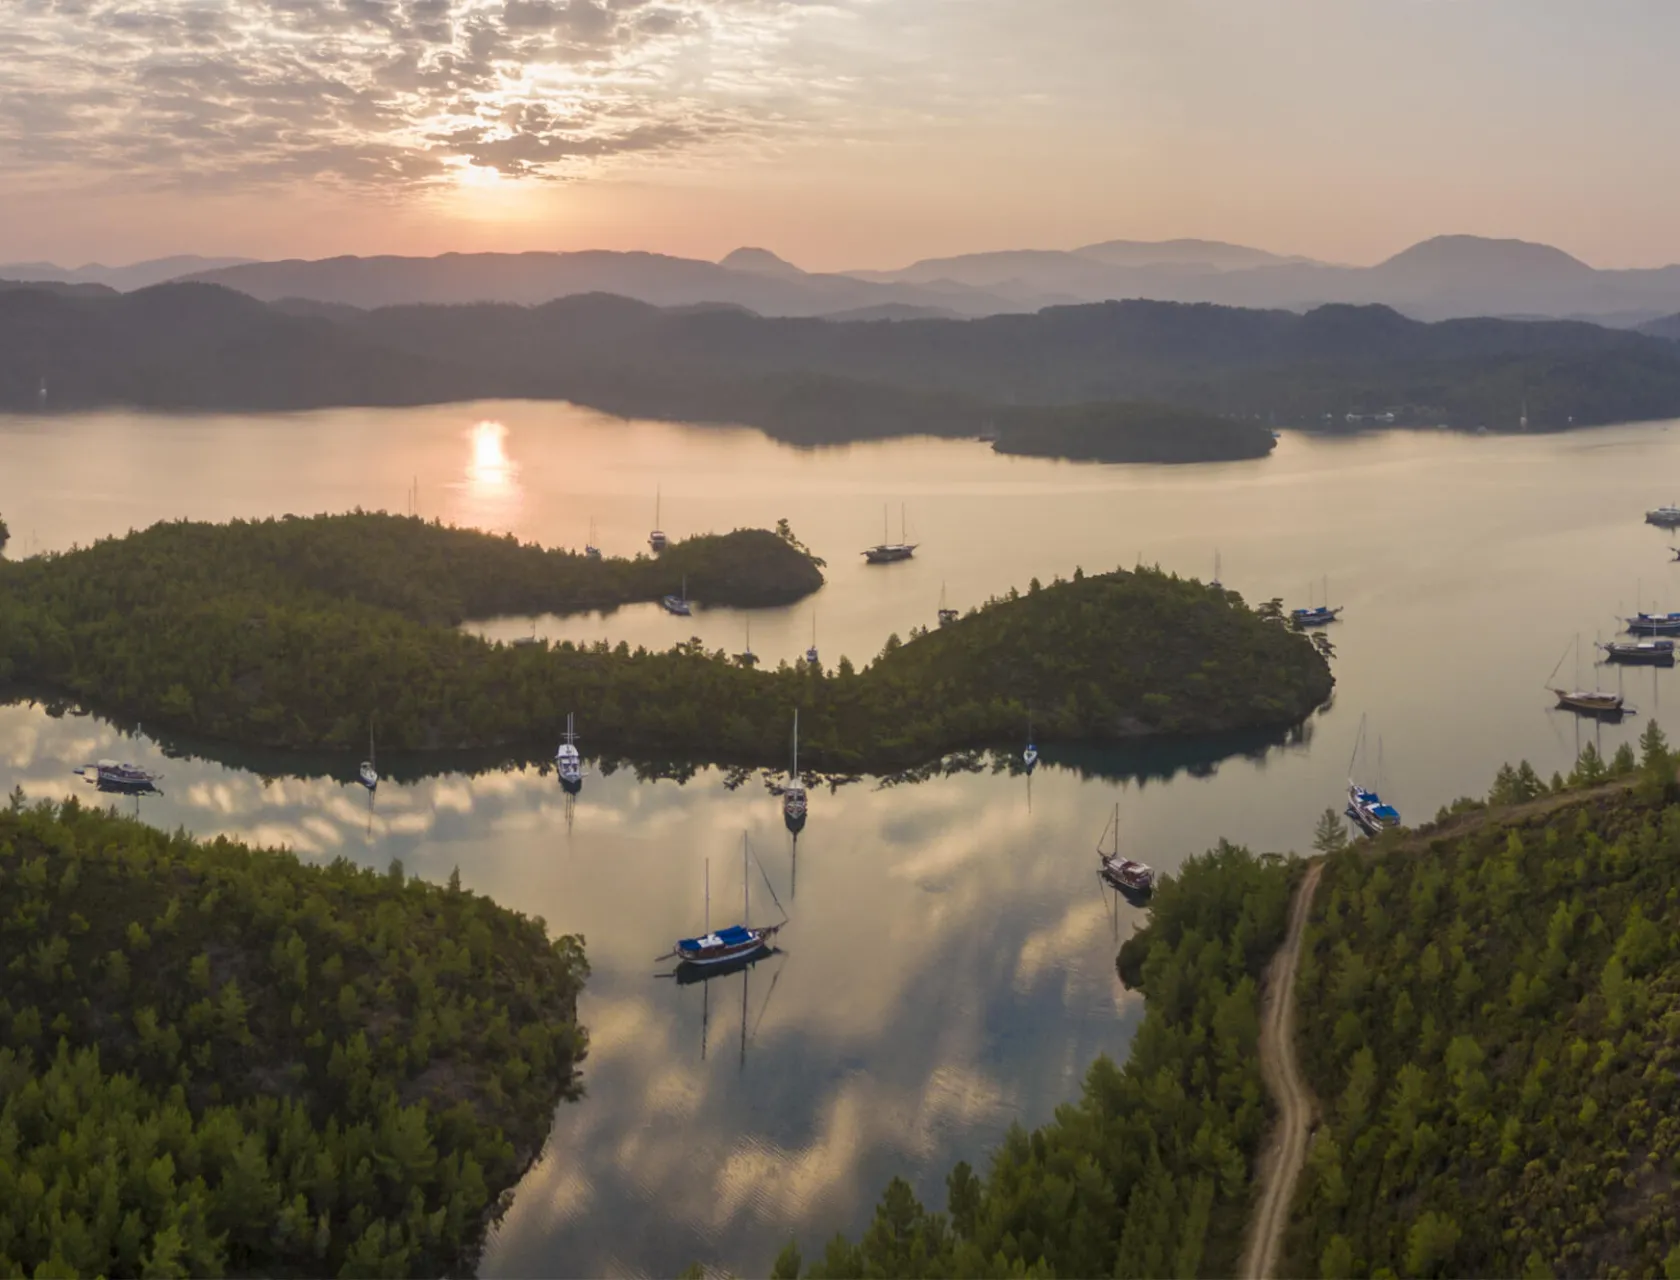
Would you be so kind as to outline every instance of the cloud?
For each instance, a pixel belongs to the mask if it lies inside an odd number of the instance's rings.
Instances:
[[[734,139],[766,137],[795,124],[800,93],[814,87],[777,63],[805,23],[863,0],[815,4],[792,0],[17,0],[0,35],[0,182],[19,177],[96,176],[126,186],[244,189],[301,182],[405,193],[450,181],[470,165],[508,177],[556,179],[583,176],[619,158],[693,149]]]

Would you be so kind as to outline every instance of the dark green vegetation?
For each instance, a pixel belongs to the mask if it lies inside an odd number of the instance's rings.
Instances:
[[[470,1272],[487,1217],[546,1140],[556,1102],[575,1093],[574,1066],[585,1049],[574,1006],[587,969],[578,938],[547,939],[543,925],[467,892],[406,880],[398,863],[384,876],[336,862],[323,868],[223,840],[203,843],[77,806],[23,808],[20,796],[0,818],[0,1275],[420,1275]]]
[[[963,320],[835,321],[764,317],[733,307],[660,308],[610,295],[580,294],[539,305],[397,306],[368,311],[326,304],[267,304],[210,284],[169,284],[125,294],[74,295],[28,288],[0,291],[0,408],[33,409],[43,374],[55,409],[121,404],[173,409],[295,409],[337,404],[410,404],[498,396],[573,400],[619,414],[746,423],[788,440],[813,443],[906,434],[977,435],[1013,415],[1021,441],[1068,429],[1046,406],[1145,401],[1273,425],[1346,425],[1346,415],[1393,412],[1399,423],[1515,430],[1526,400],[1531,430],[1680,414],[1680,349],[1662,338],[1579,323],[1478,319],[1422,324],[1381,306],[1328,305],[1306,313],[1133,300]],[[1252,456],[1253,439],[1231,434],[1235,456]],[[1206,436],[1196,449],[1168,448],[1171,457],[1201,456]]]
[[[814,1277],[1012,1276],[1129,1277],[1229,1275],[1237,1266],[1251,1188],[1250,1175],[1268,1118],[1257,1060],[1260,973],[1284,936],[1295,864],[1255,856],[1224,844],[1191,861],[1155,895],[1151,920],[1122,949],[1118,965],[1128,985],[1143,987],[1148,1007],[1124,1067],[1100,1057],[1088,1072],[1080,1101],[1060,1108],[1052,1122],[1031,1133],[1015,1127],[995,1153],[985,1178],[960,1163],[947,1178],[948,1210],[926,1211],[901,1179],[889,1184],[871,1225],[855,1243],[837,1237],[807,1274]],[[797,1276],[800,1261],[792,1245],[777,1262],[776,1275]]]
[[[1258,616],[1233,595],[1150,571],[1082,578],[995,602],[950,626],[900,645],[894,636],[867,670],[746,669],[691,642],[662,653],[597,646],[494,646],[445,625],[477,611],[553,604],[560,570],[589,570],[579,560],[398,517],[363,515],[229,526],[167,525],[70,553],[0,564],[0,676],[181,733],[256,746],[347,748],[362,743],[376,714],[380,746],[395,750],[551,743],[571,711],[590,749],[654,759],[780,764],[795,707],[801,708],[802,757],[815,769],[886,772],[922,764],[951,750],[1020,741],[1031,705],[1041,741],[1098,741],[1292,726],[1326,698],[1332,682],[1326,662],[1304,638]],[[792,544],[763,548],[766,564],[817,572]],[[607,563],[601,574],[664,575],[663,565]],[[699,547],[707,555],[735,545],[726,538]]]
[[[1625,750],[1607,766],[1590,750],[1557,791],[1524,767],[1502,770],[1486,811],[1463,802],[1415,838],[1333,854],[1327,863],[1301,959],[1298,1051],[1324,1115],[1309,1156],[1280,1273],[1294,1275],[1673,1275],[1680,1271],[1680,1213],[1674,1182],[1680,1155],[1680,1049],[1680,816],[1671,757],[1653,723],[1640,762]]]
[[[0,551],[3,551],[9,540],[9,529],[3,518],[0,518]]]
[[[1275,445],[1270,430],[1252,421],[1244,422],[1164,405],[1103,402],[1011,412],[1001,415],[999,434],[994,446],[999,453],[1118,463],[1186,462],[1265,457]]]

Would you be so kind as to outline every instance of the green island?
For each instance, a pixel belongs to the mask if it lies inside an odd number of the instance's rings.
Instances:
[[[889,1183],[871,1225],[854,1242],[837,1236],[807,1268],[795,1242],[775,1262],[776,1277],[1062,1276],[1160,1277],[1234,1274],[1237,1268],[1251,1191],[1251,1175],[1270,1113],[1258,1066],[1259,976],[1285,934],[1291,889],[1302,865],[1223,845],[1189,861],[1155,893],[1150,920],[1123,947],[1117,964],[1125,981],[1146,994],[1146,1013],[1123,1066],[1100,1056],[1089,1069],[1079,1101],[1059,1107],[1053,1121],[1037,1130],[1011,1129],[982,1177],[962,1162],[947,1177],[947,1209],[929,1212],[901,1178]]]
[[[1100,402],[1087,404],[1008,410],[998,418],[998,437],[993,446],[998,453],[1071,460],[1117,463],[1176,463],[1261,458],[1272,452],[1276,442],[1269,428],[1252,421],[1239,421],[1199,410],[1149,403]]]
[[[578,1095],[575,1068],[586,1049],[575,1006],[587,969],[579,938],[548,939],[544,925],[469,892],[408,879],[397,862],[383,875],[338,861],[322,867],[222,839],[202,843],[76,804],[26,806],[19,792],[0,814],[0,1275],[439,1275],[469,1272],[499,1201],[543,1147],[557,1102]]]
[[[1297,967],[1295,1047],[1318,1112],[1276,1273],[1319,1277],[1680,1275],[1680,1215],[1677,1211],[1680,989],[1680,758],[1653,721],[1637,754],[1625,744],[1609,762],[1587,745],[1570,775],[1543,781],[1527,763],[1501,769],[1486,799],[1456,801],[1427,826],[1353,844],[1334,809],[1323,816],[1314,843],[1324,860]],[[856,1241],[838,1235],[810,1265],[792,1241],[775,1262],[775,1276],[1215,1276],[1235,1274],[1254,1207],[1259,1154],[1272,1113],[1258,1067],[1261,973],[1284,938],[1290,896],[1306,865],[1221,845],[1160,885],[1149,922],[1120,949],[1119,972],[1146,995],[1146,1012],[1124,1067],[1099,1057],[1079,1098],[1038,1131],[1011,1131],[981,1179],[965,1162],[948,1175],[948,1208],[930,1213],[896,1177]]]
[[[362,514],[217,526],[170,523],[79,550],[0,564],[0,681],[41,689],[165,730],[252,747],[349,750],[364,742],[373,719],[383,749],[417,751],[552,743],[570,712],[589,751],[647,758],[779,766],[795,709],[801,712],[801,760],[815,770],[888,772],[922,765],[948,752],[1022,741],[1030,711],[1041,742],[1109,742],[1278,728],[1295,725],[1328,697],[1333,683],[1325,657],[1267,606],[1251,610],[1236,594],[1150,570],[1083,576],[995,600],[948,626],[901,641],[893,635],[869,666],[750,668],[693,640],[659,653],[605,645],[490,644],[453,626],[464,617],[582,599],[565,575],[623,575],[638,592],[656,592],[670,574],[663,564],[583,560],[410,518]],[[760,548],[765,577],[784,584],[819,572],[791,537],[764,533],[706,541],[699,551],[729,560],[736,545]],[[698,551],[689,584],[708,580]]]

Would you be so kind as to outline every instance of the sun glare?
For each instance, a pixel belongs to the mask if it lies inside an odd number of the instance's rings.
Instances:
[[[470,478],[476,482],[487,485],[499,485],[508,482],[511,465],[504,443],[509,432],[504,424],[490,419],[475,424],[470,433],[472,456],[468,471]]]

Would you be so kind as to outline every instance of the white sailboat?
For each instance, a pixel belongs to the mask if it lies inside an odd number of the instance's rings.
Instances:
[[[1039,758],[1039,753],[1034,741],[1031,713],[1029,711],[1029,721],[1028,740],[1022,756],[1026,770],[1030,774],[1036,766]]]
[[[360,763],[358,770],[358,781],[371,792],[377,787],[379,780],[379,775],[376,768],[376,760],[374,746],[374,733],[372,719],[370,716],[369,758]]]
[[[661,600],[662,605],[669,613],[679,616],[690,616],[692,611],[686,595],[686,575],[682,580],[681,595],[672,594],[667,595]]]
[[[583,777],[580,754],[576,745],[573,713],[568,713],[564,737],[556,752],[556,770],[561,785],[569,794],[576,794],[581,788]]]
[[[656,553],[664,551],[668,544],[667,536],[660,527],[661,492],[656,486],[656,516],[654,529],[650,532],[649,539],[650,548]]]
[[[812,666],[820,666],[820,657],[816,642],[816,620],[813,612],[812,623],[812,642],[805,655],[805,662]]]
[[[916,549],[916,544],[907,543],[907,524],[904,509],[901,505],[901,540],[897,543],[888,542],[887,512],[885,507],[883,514],[883,542],[862,552],[868,564],[880,564],[891,563],[911,559]]]
[[[798,711],[796,707],[794,716],[791,761],[788,780],[783,789],[783,811],[785,824],[790,831],[796,834],[804,827],[808,813],[808,800],[806,790],[801,781],[798,766]]]

